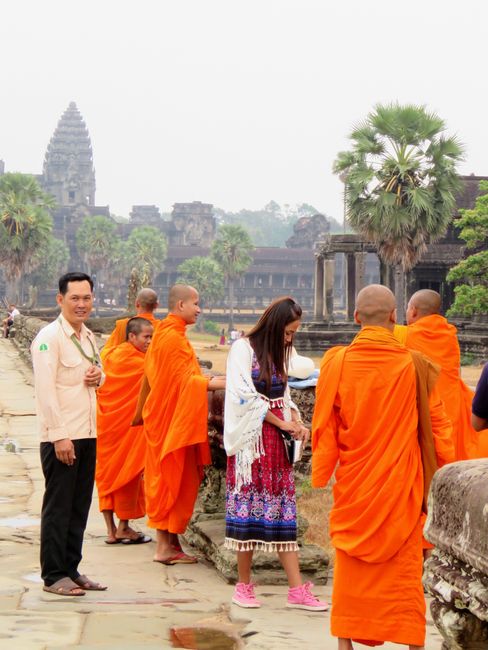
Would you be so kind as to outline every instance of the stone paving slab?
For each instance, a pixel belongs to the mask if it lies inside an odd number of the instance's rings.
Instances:
[[[93,650],[98,648],[159,650],[173,647],[170,642],[170,628],[197,625],[222,626],[222,616],[232,628],[242,630],[244,649],[249,650],[295,650],[299,647],[314,650],[335,650],[337,643],[329,634],[329,614],[285,609],[286,585],[262,585],[256,589],[264,606],[258,610],[243,610],[229,603],[233,588],[225,583],[205,561],[192,565],[169,567],[152,562],[154,543],[137,546],[104,545],[105,529],[94,494],[85,540],[82,572],[110,586],[106,592],[89,592],[82,598],[60,597],[43,592],[39,575],[39,515],[43,490],[43,482],[38,453],[38,440],[34,417],[27,415],[4,415],[8,413],[32,413],[34,409],[33,391],[29,379],[29,369],[23,365],[11,342],[0,339],[0,649],[39,650],[66,648]],[[430,624],[426,650],[440,650],[440,638]],[[331,585],[317,588],[317,593],[330,599]],[[19,446],[13,451],[6,451],[5,440],[15,441]],[[140,520],[140,527],[146,534],[152,534]],[[215,646],[202,646],[200,650],[218,650]],[[400,647],[392,644],[384,644],[386,650]]]

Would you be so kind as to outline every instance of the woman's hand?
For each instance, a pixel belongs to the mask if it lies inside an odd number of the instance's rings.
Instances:
[[[300,436],[301,424],[297,422],[293,421],[280,421],[279,428],[291,434],[295,438],[299,439]]]

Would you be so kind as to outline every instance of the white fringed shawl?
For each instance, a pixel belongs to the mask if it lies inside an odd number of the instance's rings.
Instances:
[[[239,491],[242,486],[251,483],[252,477],[251,470],[252,462],[264,454],[262,439],[262,424],[270,405],[270,400],[256,391],[251,375],[253,355],[253,351],[248,339],[243,337],[232,344],[227,363],[225,404],[224,421],[224,446],[228,456],[236,455],[235,468],[236,491]],[[296,405],[291,402],[288,385],[283,400],[285,407],[284,416],[286,420],[291,420],[290,407],[298,411]]]

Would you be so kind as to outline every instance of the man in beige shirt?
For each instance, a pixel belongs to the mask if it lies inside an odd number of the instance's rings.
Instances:
[[[40,331],[31,345],[34,374],[37,412],[41,438],[40,451],[45,487],[41,516],[41,535],[40,550],[41,572],[45,591],[64,596],[83,596],[86,590],[106,590],[103,586],[78,572],[85,529],[92,498],[96,456],[96,390],[104,379],[94,336],[84,325],[91,312],[93,303],[93,280],[85,273],[68,273],[60,278],[57,302],[61,310],[60,316]]]

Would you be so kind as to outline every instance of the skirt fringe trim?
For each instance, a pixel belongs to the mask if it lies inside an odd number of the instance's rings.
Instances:
[[[299,551],[299,547],[297,541],[281,542],[267,542],[260,540],[251,540],[241,541],[225,537],[224,547],[230,550],[237,551],[250,551],[252,550],[268,552],[288,552]]]

